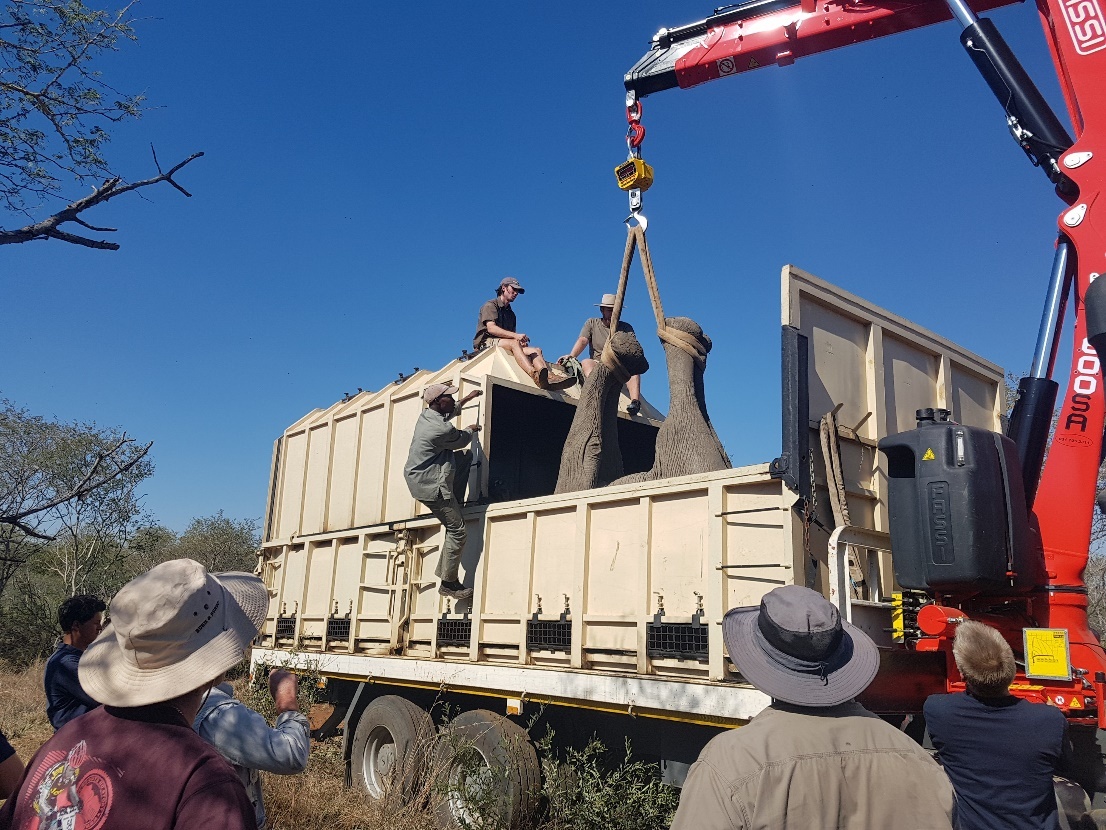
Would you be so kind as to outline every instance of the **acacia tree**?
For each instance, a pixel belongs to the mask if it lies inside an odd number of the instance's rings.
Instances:
[[[104,558],[123,546],[142,516],[136,487],[154,471],[148,455],[152,443],[140,444],[119,430],[98,428],[95,424],[65,423],[36,416],[0,398],[0,595],[13,574],[34,557],[52,563],[52,569],[76,590],[93,568],[104,569]]]
[[[130,183],[112,171],[103,154],[114,125],[141,115],[143,96],[121,93],[109,84],[95,68],[95,59],[129,41],[136,41],[131,2],[115,13],[87,8],[81,0],[8,0],[0,14],[0,207],[32,221],[15,228],[0,227],[0,245],[52,238],[96,249],[117,250],[120,245],[63,228],[71,223],[101,234],[117,229],[92,225],[80,216],[86,211],[128,192],[166,181],[186,196],[191,195],[172,178],[181,168],[204,154],[195,153],[164,172],[153,153],[157,175]],[[45,205],[65,198],[66,191],[81,185],[93,185],[92,192],[39,219]]]

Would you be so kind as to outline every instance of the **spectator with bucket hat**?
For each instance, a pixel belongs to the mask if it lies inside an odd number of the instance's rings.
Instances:
[[[230,830],[255,830],[254,809],[237,775],[217,751],[193,731],[192,723],[204,697],[228,669],[240,661],[265,618],[270,597],[260,578],[244,573],[211,574],[198,562],[181,558],[160,564],[123,586],[110,603],[110,622],[82,656],[78,667],[81,686],[101,706],[61,727],[30,760],[17,793],[0,808],[0,829],[85,827],[109,830],[162,830],[209,827]]]
[[[759,607],[732,608],[723,619],[723,637],[729,654],[746,680],[773,700],[744,727],[718,735],[706,746],[687,776],[672,830],[795,830],[830,826],[842,830],[886,830],[897,826],[918,830],[948,830],[956,825],[953,789],[943,771],[916,742],[854,701],[873,680],[879,667],[878,650],[865,633],[841,619],[837,608],[816,592],[801,586],[782,586],[765,595]]]

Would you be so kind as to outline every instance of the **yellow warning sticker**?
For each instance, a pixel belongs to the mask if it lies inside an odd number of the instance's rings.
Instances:
[[[926,461],[930,461],[935,460],[935,454],[932,448],[927,448],[927,449],[922,458],[922,460]]]
[[[1043,628],[1025,628],[1023,632],[1023,636],[1026,670],[1026,676],[1031,678],[1068,680],[1071,678],[1068,642],[1068,633],[1066,629]]]
[[[1073,696],[1070,702],[1070,709],[1079,709],[1084,708],[1079,698]]]

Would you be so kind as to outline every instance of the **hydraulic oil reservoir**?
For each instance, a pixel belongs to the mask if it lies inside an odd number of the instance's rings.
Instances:
[[[950,422],[948,409],[919,409],[918,428],[884,438],[877,445],[887,458],[889,518],[895,576],[902,588],[952,594],[977,594],[1001,595],[1023,593],[1044,582],[1043,559],[1032,542],[1022,480],[1015,444],[1008,438],[985,429]]]

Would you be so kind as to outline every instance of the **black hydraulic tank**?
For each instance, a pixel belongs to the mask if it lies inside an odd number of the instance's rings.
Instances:
[[[1011,595],[1026,592],[1044,582],[1043,559],[1032,541],[1016,444],[1000,434],[951,422],[947,409],[918,409],[918,428],[884,438],[878,446],[887,459],[889,485],[888,505],[895,576],[902,588],[949,594]]]

